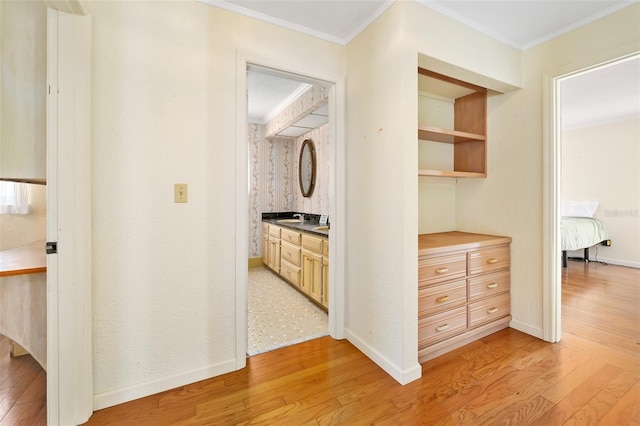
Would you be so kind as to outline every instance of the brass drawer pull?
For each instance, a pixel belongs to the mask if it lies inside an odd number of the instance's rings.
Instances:
[[[446,268],[440,268],[435,271],[437,274],[441,274],[445,273],[449,271],[449,269],[445,267]]]
[[[494,307],[487,310],[488,315],[489,314],[492,314],[497,312],[498,310],[498,308]]]
[[[487,262],[489,264],[494,264],[498,262],[498,259],[496,258],[490,258],[492,259],[488,259]]]
[[[498,284],[496,283],[490,283],[492,284],[488,284],[487,287],[489,289],[493,289],[498,287]]]
[[[447,295],[445,296],[443,296],[436,299],[436,302],[440,303],[445,302],[449,300],[449,296]]]
[[[444,324],[437,327],[436,326],[436,331],[440,332],[443,331],[447,330],[449,327],[449,325],[448,324]]]

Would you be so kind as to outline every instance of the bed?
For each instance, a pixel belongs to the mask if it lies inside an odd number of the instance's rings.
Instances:
[[[567,251],[584,249],[584,260],[588,262],[589,256],[589,248],[600,243],[607,240],[607,235],[602,222],[596,218],[588,217],[583,217],[563,216],[561,219],[561,238],[562,260],[563,267],[567,267]]]
[[[576,201],[562,199],[562,206],[561,229],[561,241],[562,259],[563,267],[567,267],[567,251],[580,250],[584,250],[584,261],[589,262],[589,248],[608,240],[607,234],[602,222],[593,217],[599,205],[599,201]]]

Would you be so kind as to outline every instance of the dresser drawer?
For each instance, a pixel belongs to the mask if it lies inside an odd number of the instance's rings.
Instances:
[[[469,301],[472,302],[499,294],[508,292],[510,287],[510,274],[508,270],[474,277],[468,279],[469,287]]]
[[[493,297],[468,304],[469,318],[469,328],[473,328],[475,327],[509,315],[510,311],[510,297],[509,293],[505,293]]]
[[[269,235],[277,238],[281,238],[280,237],[281,228],[277,226],[271,225],[269,225]]]
[[[323,247],[323,256],[328,257],[329,255],[329,245],[328,240],[324,240]]]
[[[434,315],[420,319],[418,322],[418,344],[420,348],[463,332],[467,329],[467,312],[465,306],[457,308]]]
[[[467,289],[465,280],[458,280],[460,281],[449,282],[442,284],[421,287],[419,288],[418,313],[419,318],[445,309],[449,309],[466,304],[467,298]]]
[[[290,263],[285,260],[282,260],[280,268],[280,274],[286,279],[297,286],[300,286],[300,280],[301,268]]]
[[[322,255],[323,245],[323,239],[306,234],[302,234],[301,246],[306,249],[317,253]]]
[[[464,253],[421,259],[419,259],[418,278],[419,282],[426,281],[434,283],[452,279],[463,278],[466,276],[466,257]]]
[[[301,265],[301,251],[300,247],[283,241],[281,244],[281,259],[285,260],[294,265],[299,266]]]
[[[509,268],[510,262],[510,254],[509,245],[468,252],[468,275],[472,275],[486,273]]]
[[[282,239],[296,245],[300,245],[301,237],[301,233],[297,231],[293,231],[288,229],[282,228],[281,231],[281,239]]]

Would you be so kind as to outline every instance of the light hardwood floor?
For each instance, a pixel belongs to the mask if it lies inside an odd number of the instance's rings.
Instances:
[[[22,356],[10,359],[10,339],[0,335],[0,426],[9,425],[46,425],[46,374],[37,362],[29,355]]]
[[[640,425],[640,270],[620,267],[570,262],[568,270],[563,270],[563,340],[557,344],[550,344],[511,329],[504,330],[423,364],[423,378],[402,387],[350,344],[327,337],[252,357],[245,369],[95,412],[87,425],[233,425],[237,424],[338,425],[383,424],[474,425],[523,424],[550,425]]]

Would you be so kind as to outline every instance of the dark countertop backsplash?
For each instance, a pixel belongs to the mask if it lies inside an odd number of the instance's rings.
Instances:
[[[319,222],[321,215],[296,212],[270,212],[268,213],[262,213],[262,220],[272,223],[279,226],[299,230],[316,234],[328,237],[328,231],[317,231],[312,228],[319,226]],[[294,214],[304,214],[305,218],[305,221],[301,223],[280,223],[276,221],[283,219],[294,218]],[[327,222],[326,226],[330,226],[329,220]]]

